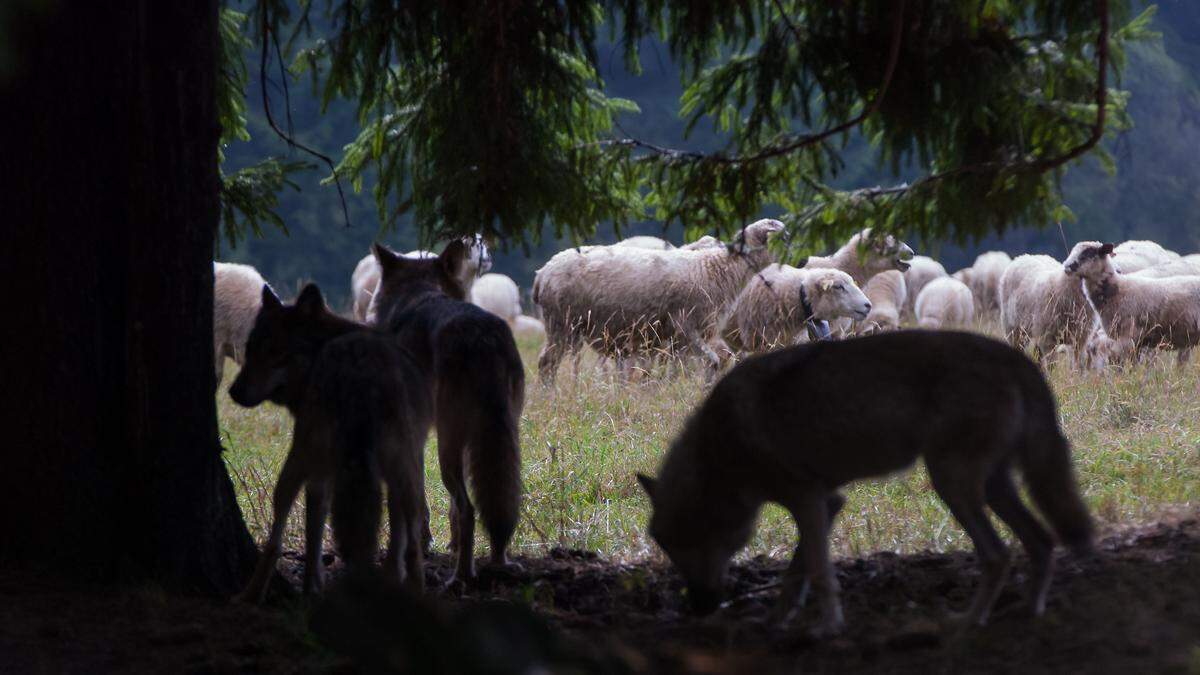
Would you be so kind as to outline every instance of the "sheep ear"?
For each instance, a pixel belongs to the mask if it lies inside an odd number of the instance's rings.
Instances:
[[[834,280],[829,278],[825,278],[820,281],[818,286],[820,291],[826,292],[832,289],[834,284]]]
[[[318,286],[313,283],[309,283],[303,289],[297,299],[296,306],[303,314],[314,315],[324,311],[325,305],[323,296]]]
[[[264,284],[261,292],[262,310],[273,311],[282,308],[282,303],[278,297],[268,284]]]
[[[1100,256],[1108,256],[1113,255],[1114,251],[1114,245],[1111,243],[1105,243],[1100,247],[1099,252]]]
[[[381,243],[376,242],[372,244],[372,252],[377,261],[384,270],[394,266],[400,260],[400,256]]]
[[[657,487],[657,480],[641,473],[637,473],[636,477],[639,483],[651,501],[651,505],[655,503],[655,494]]]

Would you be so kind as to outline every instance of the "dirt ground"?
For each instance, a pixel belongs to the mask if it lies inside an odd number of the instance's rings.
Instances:
[[[586,553],[557,550],[545,557],[522,559],[519,573],[484,573],[478,584],[464,592],[444,590],[436,603],[412,603],[393,590],[342,581],[320,601],[279,598],[263,609],[198,598],[182,598],[144,589],[123,592],[90,590],[0,570],[0,672],[354,672],[398,665],[414,672],[529,672],[538,664],[553,672],[954,672],[1043,672],[1200,673],[1200,521],[1194,514],[1171,522],[1133,528],[1102,539],[1097,554],[1084,560],[1060,556],[1045,616],[1032,620],[1025,611],[1020,588],[1026,569],[1020,557],[989,626],[957,634],[945,617],[964,608],[979,577],[970,554],[876,555],[837,563],[849,629],[838,639],[817,641],[806,636],[816,608],[809,607],[785,630],[765,621],[784,561],[755,559],[733,569],[732,603],[710,618],[688,616],[678,577],[659,565],[616,565]],[[439,589],[451,570],[443,556],[428,562],[427,582]],[[284,571],[295,576],[300,566],[292,554]]]

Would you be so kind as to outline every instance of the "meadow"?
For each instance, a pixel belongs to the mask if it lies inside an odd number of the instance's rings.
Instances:
[[[556,386],[546,390],[536,382],[537,343],[520,344],[528,375],[527,403],[521,424],[524,496],[522,519],[512,549],[516,555],[540,556],[555,546],[590,551],[619,562],[659,556],[645,533],[650,505],[633,477],[636,471],[655,473],[669,442],[707,390],[699,374],[621,380],[586,357],[576,377],[568,360],[560,370]],[[1148,364],[1083,373],[1064,367],[1053,368],[1048,376],[1059,402],[1062,424],[1072,443],[1077,478],[1102,532],[1196,510],[1200,500],[1200,364],[1177,368],[1171,354]],[[902,553],[971,549],[969,540],[929,487],[921,464],[907,474],[855,484],[846,490],[848,501],[834,529],[831,542],[835,556],[858,556],[881,550]],[[230,363],[218,399],[220,434],[245,518],[257,540],[262,542],[270,523],[271,490],[290,443],[292,420],[285,410],[268,404],[249,410],[236,406],[225,392],[237,369]],[[769,507],[762,513],[757,531],[744,555],[789,556],[795,544],[795,526],[781,508]],[[436,548],[443,548],[448,536],[448,499],[438,474],[435,440],[431,432],[426,452],[426,482]],[[286,548],[302,548],[303,499],[297,501],[287,532]],[[479,555],[487,551],[486,541],[479,527]]]

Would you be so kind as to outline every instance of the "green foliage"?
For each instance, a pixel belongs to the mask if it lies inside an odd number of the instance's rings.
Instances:
[[[269,223],[287,234],[287,226],[276,210],[279,204],[278,192],[286,186],[299,191],[299,187],[288,175],[314,167],[311,163],[297,161],[284,161],[274,157],[269,157],[256,164],[228,174],[221,170],[221,232],[232,249],[249,231],[259,238],[263,236],[262,224]],[[224,6],[220,11],[219,32],[217,106],[218,118],[222,131],[218,151],[219,161],[224,164],[226,146],[232,142],[252,140],[247,125],[245,92],[248,84],[248,74],[244,54],[252,43],[243,33],[246,15]]]
[[[1124,67],[1126,44],[1147,37],[1152,10],[1130,19],[1125,0],[964,0],[953,2],[830,3],[823,0],[693,0],[525,2],[395,2],[344,0],[324,4],[330,33],[300,52],[293,68],[310,72],[326,107],[341,97],[356,102],[361,129],[337,167],[360,189],[373,176],[375,204],[385,225],[410,212],[425,241],[478,231],[504,242],[536,241],[544,226],[576,240],[592,235],[602,221],[621,226],[648,216],[684,224],[690,234],[732,229],[768,207],[785,209],[794,242],[829,241],[865,225],[960,242],[1021,224],[1043,225],[1064,214],[1060,185],[1065,166],[1095,148],[1104,133],[1128,128],[1124,94],[1104,86],[1097,73]],[[690,133],[706,120],[728,141],[718,153],[676,149],[625,135],[617,116],[637,109],[631,102],[608,97],[599,70],[597,35],[605,20],[624,48],[627,68],[640,70],[642,40],[660,37],[680,64],[686,88],[678,106]],[[896,176],[916,170],[916,180],[901,185],[845,191],[834,189],[848,143],[857,132],[870,139],[876,162]],[[292,26],[288,46],[312,32],[313,5],[303,0],[295,17],[282,0],[259,0],[252,14],[261,41],[277,44],[284,26]]]

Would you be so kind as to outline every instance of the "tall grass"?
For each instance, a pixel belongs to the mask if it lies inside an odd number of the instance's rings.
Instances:
[[[539,387],[534,370],[538,344],[522,343],[521,350],[529,375],[526,409],[521,424],[525,496],[522,521],[514,542],[515,553],[536,555],[555,545],[594,551],[619,560],[655,554],[644,530],[650,507],[633,477],[636,471],[655,472],[669,441],[707,391],[699,374],[624,382],[586,358],[576,377],[567,363],[552,390]],[[1102,526],[1149,520],[1180,509],[1195,509],[1200,498],[1200,369],[1194,364],[1178,370],[1169,354],[1150,364],[1083,374],[1061,366],[1048,377],[1059,401],[1063,426],[1073,445],[1077,475],[1086,498]],[[882,550],[902,552],[970,547],[964,533],[928,486],[926,474],[919,468],[901,476],[856,484],[846,491],[848,502],[834,529],[832,544],[836,555],[857,555]],[[224,392],[236,369],[230,366],[218,400],[221,435],[244,515],[260,542],[269,528],[271,491],[290,442],[292,423],[286,411],[268,404],[252,410],[238,408]],[[795,528],[782,509],[765,509],[747,554],[787,555],[795,545]],[[435,540],[440,547],[448,540],[448,499],[439,476],[432,433],[426,453],[426,478]],[[288,531],[288,546],[302,546],[302,500],[298,501]],[[480,527],[480,550],[487,546]]]

